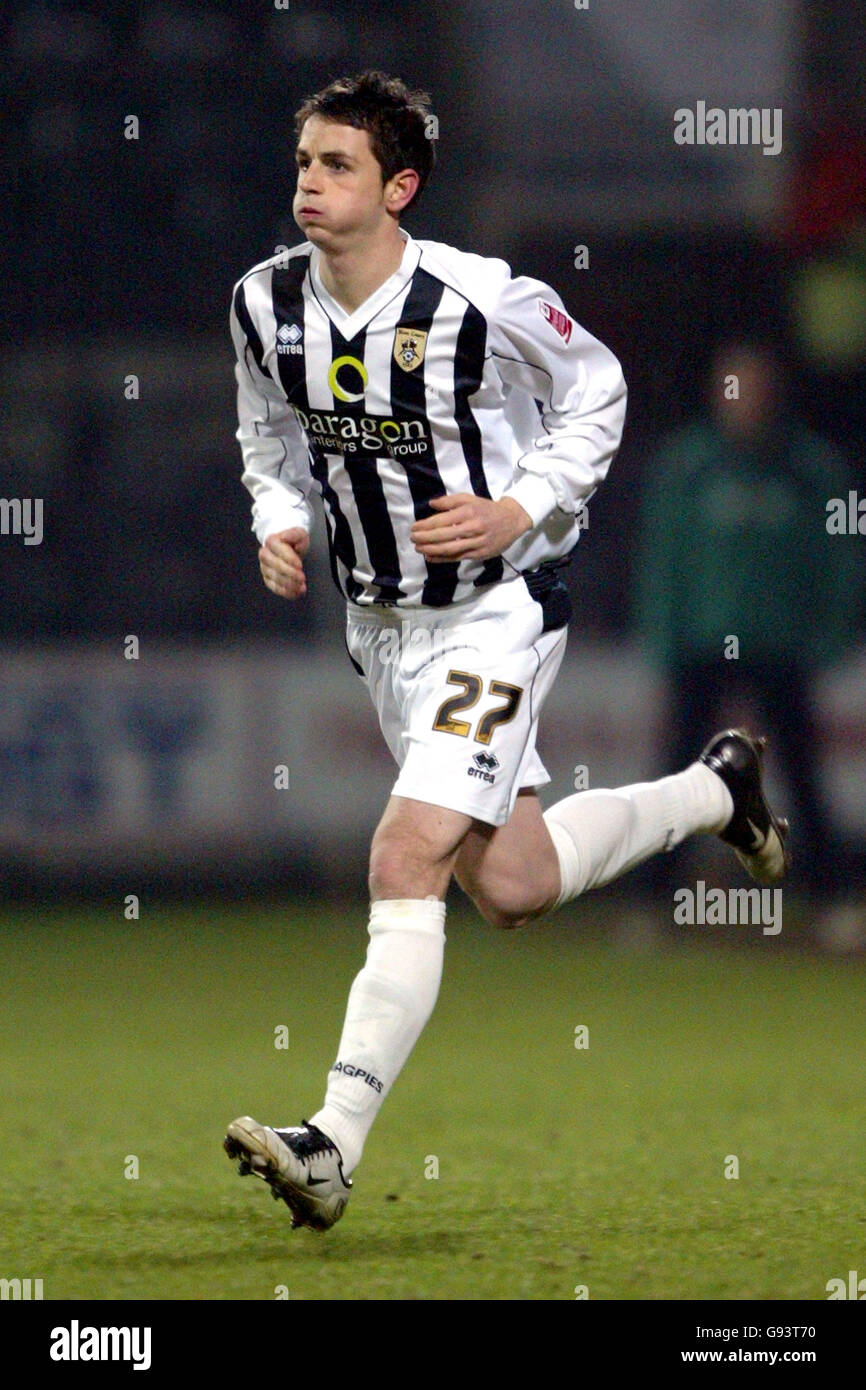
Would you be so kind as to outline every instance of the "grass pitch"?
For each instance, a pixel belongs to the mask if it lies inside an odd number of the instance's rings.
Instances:
[[[241,1181],[220,1148],[226,1122],[242,1112],[276,1124],[295,1123],[318,1107],[338,1039],[348,987],[364,956],[366,909],[156,907],[143,903],[139,922],[124,921],[121,908],[7,912],[0,944],[3,1025],[0,1052],[0,1276],[43,1279],[45,1299],[573,1300],[578,1289],[599,1300],[826,1299],[826,1281],[866,1267],[866,1218],[861,1199],[865,1115],[862,1049],[863,961],[808,958],[769,938],[747,951],[695,943],[644,953],[620,952],[605,941],[622,905],[605,894],[545,926],[500,936],[468,912],[449,913],[445,979],[436,1012],[372,1131],[345,1218],[328,1234],[289,1230],[289,1212],[253,1177]]]

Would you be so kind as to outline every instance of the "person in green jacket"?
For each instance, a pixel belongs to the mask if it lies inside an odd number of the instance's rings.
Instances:
[[[821,790],[816,762],[821,743],[814,707],[815,676],[844,657],[854,644],[859,562],[865,539],[830,529],[830,499],[847,498],[850,484],[847,467],[837,450],[805,426],[787,404],[781,354],[766,346],[740,339],[719,349],[712,364],[709,412],[665,439],[647,471],[636,576],[636,632],[646,654],[667,679],[670,699],[670,742],[666,755],[678,766],[720,715],[732,723],[745,722],[756,709],[770,735],[771,750],[788,784],[795,881],[817,897],[835,896],[840,886],[839,852]]]

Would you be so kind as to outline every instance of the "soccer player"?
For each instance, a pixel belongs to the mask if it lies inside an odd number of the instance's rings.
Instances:
[[[620,443],[627,391],[616,357],[571,318],[556,293],[541,281],[513,276],[505,263],[406,235],[400,216],[417,201],[435,164],[428,97],[378,72],[332,83],[298,110],[294,212],[304,243],[253,268],[235,287],[230,321],[237,354],[239,436],[265,585],[286,600],[303,598],[314,485],[323,499],[333,576],[346,601],[348,654],[366,683],[400,773],[372,840],[369,880],[371,904],[366,962],[351,987],[343,1030],[322,1108],[301,1125],[275,1129],[245,1116],[230,1123],[224,1146],[243,1174],[254,1172],[287,1202],[295,1224],[327,1229],[342,1216],[369,1128],[435,1006],[442,971],[446,894],[453,875],[488,922],[503,929],[527,923],[697,832],[720,833],[759,882],[776,882],[785,873],[785,823],[774,816],[762,791],[760,741],[732,729],[718,735],[685,771],[655,782],[573,794],[542,813],[536,790],[550,780],[535,750],[538,717],[563,657],[570,609],[561,571],[579,536],[581,508],[603,480]]]

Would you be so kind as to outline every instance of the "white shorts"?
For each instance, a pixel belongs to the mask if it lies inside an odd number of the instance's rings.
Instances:
[[[346,644],[370,691],[384,737],[400,768],[393,794],[459,811],[496,827],[509,820],[519,789],[539,787],[551,781],[535,749],[539,714],[566,650],[566,626],[545,632],[542,604],[531,597],[525,581],[519,577],[493,586],[467,602],[444,610],[349,606]]]

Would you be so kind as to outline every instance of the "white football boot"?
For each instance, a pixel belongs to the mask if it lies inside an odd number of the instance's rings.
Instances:
[[[334,1143],[318,1128],[305,1122],[299,1127],[280,1129],[260,1125],[248,1115],[237,1119],[229,1125],[223,1146],[230,1158],[238,1160],[238,1170],[241,1176],[253,1173],[269,1184],[274,1199],[283,1199],[292,1211],[292,1227],[307,1226],[321,1231],[332,1227],[342,1215],[346,1207],[352,1184],[343,1174],[341,1154]]]

